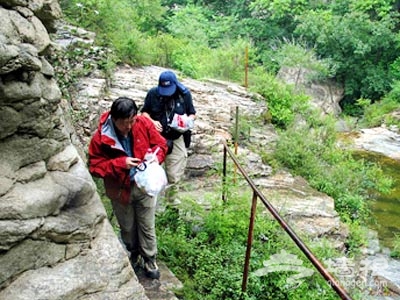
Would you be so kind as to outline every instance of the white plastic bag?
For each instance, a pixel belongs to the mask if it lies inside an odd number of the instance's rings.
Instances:
[[[182,133],[190,129],[193,129],[194,125],[194,123],[193,119],[189,117],[185,114],[181,115],[175,113],[172,120],[170,125],[169,126],[175,130]]]
[[[136,174],[134,176],[135,181],[138,187],[143,191],[150,196],[156,196],[166,187],[167,183],[167,179],[165,171],[161,165],[159,165],[157,161],[149,162],[142,162],[137,168]]]

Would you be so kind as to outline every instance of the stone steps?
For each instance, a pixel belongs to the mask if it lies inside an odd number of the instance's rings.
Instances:
[[[141,285],[144,287],[146,296],[151,300],[178,300],[174,292],[183,288],[183,285],[168,268],[164,262],[158,261],[157,264],[158,264],[161,275],[159,280],[149,278],[145,276],[144,272],[141,268],[136,274]]]

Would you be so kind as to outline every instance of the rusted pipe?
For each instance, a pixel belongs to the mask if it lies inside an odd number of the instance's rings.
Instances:
[[[313,254],[308,248],[295,233],[292,229],[283,219],[271,204],[267,200],[254,183],[249,177],[246,171],[243,169],[233,153],[228,147],[225,140],[223,140],[224,147],[229,155],[248,183],[251,187],[253,191],[261,200],[273,216],[279,223],[282,228],[286,231],[291,238],[311,262],[328,283],[342,299],[346,300],[350,300],[352,299],[344,289],[340,285],[334,277],[326,270],[322,264]]]
[[[224,146],[223,157],[223,169],[222,186],[222,200],[225,201],[226,201],[226,173],[227,155],[227,147],[225,147],[226,143]]]
[[[240,107],[236,106],[235,119],[235,128],[234,143],[235,155],[237,155],[238,151],[239,130],[239,108]],[[236,183],[236,180],[237,168],[235,164],[234,169],[234,175],[233,182]]]
[[[248,233],[248,236],[246,254],[244,268],[242,284],[242,291],[245,292],[247,287],[248,275],[249,269],[249,265],[251,253],[251,250],[253,238],[254,225],[256,213],[257,203],[257,195],[255,191],[253,191],[253,195],[252,202],[250,218]]]

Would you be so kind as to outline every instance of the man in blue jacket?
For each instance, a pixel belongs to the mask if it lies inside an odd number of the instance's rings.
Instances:
[[[167,155],[164,165],[169,184],[177,184],[183,177],[187,162],[187,147],[189,147],[188,140],[190,140],[190,130],[184,132],[178,131],[170,126],[175,114],[186,117],[184,118],[192,125],[188,127],[193,127],[196,111],[194,107],[191,92],[183,84],[179,82],[174,72],[168,70],[160,73],[158,86],[151,88],[148,92],[145,99],[143,108],[141,110],[142,114],[152,120],[156,128],[169,142],[169,148],[172,148],[172,152]],[[186,145],[184,138],[186,136]]]

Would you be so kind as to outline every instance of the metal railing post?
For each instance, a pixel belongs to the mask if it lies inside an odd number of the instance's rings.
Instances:
[[[245,292],[247,287],[248,275],[249,269],[249,265],[251,253],[251,250],[253,238],[254,225],[256,213],[257,203],[257,195],[255,191],[253,191],[252,205],[251,208],[250,220],[248,232],[248,236],[246,254],[244,268],[242,283],[242,291]]]
[[[236,110],[235,119],[236,117],[235,124],[235,130],[234,141],[234,145],[235,155],[237,155],[238,149],[239,130],[239,108],[240,107],[236,106]],[[233,181],[236,185],[236,181],[237,167],[235,163],[234,168],[234,179]]]
[[[222,186],[222,200],[225,201],[226,201],[226,171],[227,151],[225,146],[224,145],[223,158],[223,169]]]

